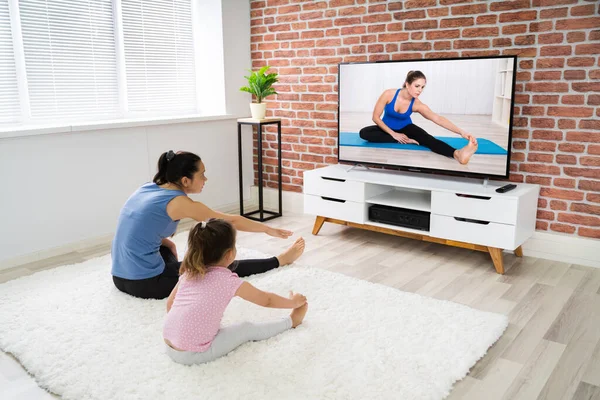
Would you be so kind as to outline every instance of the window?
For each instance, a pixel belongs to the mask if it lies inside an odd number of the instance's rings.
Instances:
[[[51,123],[68,124],[137,117],[178,116],[200,112],[197,97],[192,0],[0,0],[0,128]]]

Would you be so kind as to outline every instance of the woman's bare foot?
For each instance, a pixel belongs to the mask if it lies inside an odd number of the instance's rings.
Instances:
[[[282,266],[287,265],[292,263],[301,256],[305,248],[305,242],[303,238],[298,238],[294,243],[294,244],[276,258],[279,260],[279,265]]]
[[[456,150],[454,154],[454,158],[461,164],[467,164],[472,156],[476,151],[478,147],[478,144],[474,141],[470,140],[468,144],[464,147],[459,150]]]
[[[292,327],[294,328],[301,324],[307,312],[308,307],[308,303],[305,303],[304,305],[300,307],[295,309],[291,312],[290,316],[292,320]]]

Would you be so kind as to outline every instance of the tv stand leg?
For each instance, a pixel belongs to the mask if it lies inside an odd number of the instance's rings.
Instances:
[[[515,256],[519,257],[523,257],[523,251],[521,246],[517,247],[514,251]]]
[[[490,247],[488,247],[488,250],[492,259],[495,268],[498,274],[504,274],[504,269],[503,260],[502,249]]]
[[[326,219],[326,218],[321,216],[317,216],[315,222],[312,233],[313,235],[317,235],[318,234]]]

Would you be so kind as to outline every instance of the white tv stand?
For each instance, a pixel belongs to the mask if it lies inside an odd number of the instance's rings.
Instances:
[[[500,274],[504,273],[502,249],[513,251],[517,256],[522,257],[521,245],[534,233],[539,191],[539,185],[519,183],[516,189],[506,193],[498,193],[494,190],[508,182],[490,181],[483,185],[481,180],[440,176],[400,171],[348,169],[340,164],[304,172],[304,213],[317,215],[312,234],[318,234],[324,222],[328,222],[400,236],[487,252],[491,255],[496,271]],[[426,231],[369,221],[369,206],[376,204],[430,212],[430,229]]]

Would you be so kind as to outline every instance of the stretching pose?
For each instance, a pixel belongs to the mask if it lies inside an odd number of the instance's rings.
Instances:
[[[175,362],[188,365],[208,362],[225,355],[245,342],[251,341],[264,340],[297,326],[302,322],[308,307],[305,296],[291,293],[288,299],[275,294],[261,291],[249,283],[242,280],[228,268],[236,257],[236,231],[230,223],[219,219],[212,219],[207,222],[198,223],[190,232],[188,240],[188,250],[181,266],[179,282],[167,300],[167,316],[164,323],[163,334],[167,353]],[[231,299],[236,296],[263,307],[293,309],[290,316],[260,323],[244,322],[222,328],[220,326],[223,315]]]
[[[289,231],[273,228],[261,223],[250,220],[238,215],[230,215],[214,211],[202,203],[189,199],[188,194],[201,193],[206,182],[205,167],[199,156],[188,152],[177,152],[170,151],[162,154],[158,162],[158,171],[151,183],[144,184],[127,200],[120,213],[116,232],[112,245],[112,272],[114,285],[121,291],[137,297],[160,299],[168,297],[178,281],[180,264],[175,243],[167,238],[174,234],[180,219],[187,218],[202,221],[212,218],[220,218],[231,222],[238,230],[252,232],[263,232],[274,237],[287,238],[293,234]],[[236,272],[240,277],[267,271],[293,262],[304,252],[304,239],[300,238],[280,256],[262,259],[236,261]]]
[[[374,109],[372,118],[376,125],[369,126],[361,129],[360,134],[361,138],[370,142],[383,143],[390,143],[419,144],[428,148],[438,154],[456,159],[460,164],[467,164],[477,149],[477,141],[473,136],[458,127],[444,117],[438,115],[430,110],[428,106],[421,102],[418,98],[426,86],[426,76],[420,71],[410,71],[407,75],[405,83],[401,89],[388,89],[379,98]],[[417,112],[427,119],[446,129],[458,134],[469,141],[465,147],[457,150],[446,143],[435,138],[413,123],[410,116],[413,112]]]

